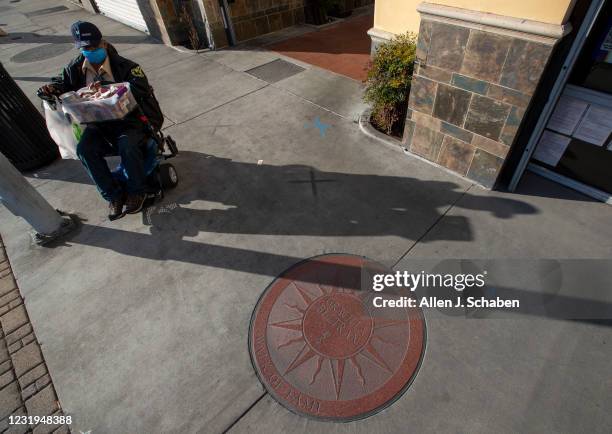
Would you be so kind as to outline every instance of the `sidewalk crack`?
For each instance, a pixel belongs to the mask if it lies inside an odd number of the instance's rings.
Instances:
[[[263,86],[248,92],[219,105],[218,105],[207,110],[192,117],[179,122],[174,123],[166,128],[170,129],[176,126],[181,125],[192,120],[211,112],[236,101],[244,97],[248,96],[261,90],[269,86],[269,83]]]
[[[417,238],[404,254],[402,254],[398,260],[393,264],[391,268],[394,269],[402,259],[404,259],[418,243],[426,237],[431,231],[455,206],[470,190],[475,184],[470,184],[470,186],[460,194],[458,198],[452,203],[450,205],[425,231],[421,236]]]
[[[251,405],[232,422],[221,434],[225,434],[229,432],[246,414],[256,405],[268,394],[265,390]]]

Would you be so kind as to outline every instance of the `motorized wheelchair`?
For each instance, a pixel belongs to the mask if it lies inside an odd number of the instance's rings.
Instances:
[[[165,136],[161,130],[155,129],[138,105],[137,109],[137,116],[149,133],[143,144],[144,168],[146,179],[146,185],[147,203],[153,201],[157,198],[163,198],[165,190],[171,189],[177,186],[179,181],[178,174],[174,166],[166,161],[178,155],[178,149],[174,140],[169,136]],[[44,106],[45,101],[50,110],[62,112],[60,107],[61,101],[57,96],[45,95],[39,90],[36,95],[43,100],[43,110],[47,116],[48,111]],[[128,176],[126,171],[121,162],[111,172],[114,179],[123,185],[127,182]],[[71,123],[70,115],[62,113],[67,119]],[[115,153],[105,155],[109,157],[118,155]],[[79,133],[75,131],[77,138]]]
[[[165,161],[178,155],[178,149],[174,140],[171,136],[165,136],[161,130],[155,130],[140,108],[138,106],[139,114],[139,119],[144,123],[150,134],[143,145],[145,148],[143,153],[144,157],[144,168],[146,176],[147,193],[148,199],[163,198],[164,190],[171,189],[178,185],[178,174],[174,166]],[[119,183],[124,184],[127,182],[127,174],[122,164],[120,162],[117,167],[111,172],[113,176]]]

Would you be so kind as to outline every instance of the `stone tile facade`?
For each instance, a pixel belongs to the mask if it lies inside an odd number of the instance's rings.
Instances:
[[[69,427],[65,424],[9,425],[9,416],[64,416],[37,340],[15,281],[0,238],[0,432],[21,433],[70,433]]]
[[[305,22],[305,5],[308,0],[236,0],[229,3],[230,12],[237,41],[240,42]],[[342,11],[348,11],[374,3],[374,0],[340,0],[339,4]],[[207,9],[213,9],[213,5],[208,5]]]
[[[243,41],[268,33],[280,30],[304,22],[304,0],[237,0],[229,5],[235,34],[238,41]]]
[[[404,141],[407,148],[418,155],[489,187],[493,186],[551,54],[555,39],[499,28],[422,14],[417,50],[418,61],[412,83]]]

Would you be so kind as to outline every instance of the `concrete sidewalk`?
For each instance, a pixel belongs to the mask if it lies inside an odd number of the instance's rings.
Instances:
[[[359,82],[304,64],[297,68],[271,62],[283,57],[277,53],[244,47],[220,52],[181,53],[116,22],[86,12],[60,0],[13,3],[0,1],[0,21],[9,23],[9,36],[0,39],[0,60],[29,95],[75,53],[67,48],[68,25],[79,18],[96,22],[123,55],[141,63],[155,90],[168,121],[165,132],[176,139],[181,153],[174,162],[180,177],[180,185],[152,209],[114,222],[106,221],[106,207],[78,161],[62,160],[28,176],[33,184],[57,208],[78,213],[84,221],[81,230],[56,248],[32,249],[25,222],[0,208],[0,232],[63,409],[75,419],[71,429],[95,433],[288,432],[403,432],[409,427],[416,432],[603,432],[610,423],[611,328],[579,323],[536,319],[491,323],[474,332],[473,325],[428,318],[428,350],[420,373],[406,395],[380,414],[358,423],[335,424],[311,421],[288,412],[266,395],[250,364],[247,341],[250,314],[261,292],[277,275],[300,259],[327,252],[348,252],[391,264],[408,257],[612,257],[612,209],[530,174],[517,195],[489,192],[362,135],[354,119],[363,109]],[[63,5],[69,10],[29,17],[23,12]],[[316,118],[330,126],[324,136],[312,125]]]

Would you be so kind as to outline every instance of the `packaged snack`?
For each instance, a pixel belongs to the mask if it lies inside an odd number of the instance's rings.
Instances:
[[[91,86],[85,87],[75,92],[68,92],[60,96],[64,112],[68,114],[79,123],[103,122],[105,121],[122,119],[136,107],[137,103],[131,92],[129,83],[126,82],[122,83],[116,83],[95,87]]]

